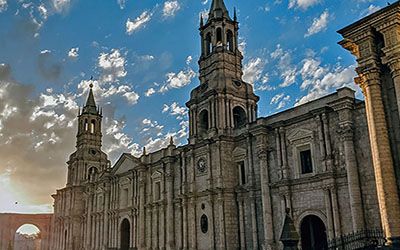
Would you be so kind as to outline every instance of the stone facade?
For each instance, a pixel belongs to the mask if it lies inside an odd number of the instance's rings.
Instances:
[[[397,2],[339,31],[344,40],[339,43],[357,58],[358,63],[356,83],[360,86],[365,96],[366,111],[371,142],[371,149],[380,209],[384,231],[390,242],[396,244],[400,247],[400,201],[399,197],[400,181],[400,77],[400,20],[399,16],[400,8],[400,1]]]
[[[356,99],[351,89],[343,88],[328,96],[268,117],[257,118],[258,98],[254,93],[252,85],[242,80],[242,55],[238,48],[238,24],[235,13],[231,19],[222,0],[213,0],[208,21],[201,20],[200,32],[202,48],[200,60],[200,85],[193,90],[187,106],[189,110],[189,144],[177,147],[172,140],[168,147],[152,153],[144,152],[139,158],[124,153],[112,168],[106,156],[101,150],[101,112],[97,107],[91,90],[86,105],[78,117],[77,151],[72,154],[68,163],[68,185],[55,194],[52,249],[200,249],[282,249],[280,238],[285,217],[288,211],[301,238],[301,245],[319,244],[312,249],[325,249],[327,240],[366,229],[381,228],[381,216],[388,236],[395,235],[397,227],[388,220],[400,218],[389,217],[396,207],[384,199],[395,200],[397,190],[388,134],[399,133],[388,131],[381,96],[376,94],[378,84],[371,84],[371,90],[364,88],[366,103]],[[310,227],[320,232],[317,242],[309,242]],[[379,80],[373,70],[364,82]],[[365,36],[366,42],[359,46],[370,48],[369,36]],[[364,50],[359,49],[356,53],[367,54]],[[381,184],[384,178],[389,185]],[[385,170],[378,173],[379,166]],[[378,213],[386,208],[388,212]],[[365,78],[367,72],[361,72]]]

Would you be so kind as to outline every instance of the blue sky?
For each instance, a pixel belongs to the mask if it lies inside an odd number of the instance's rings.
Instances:
[[[123,151],[138,155],[145,145],[151,152],[165,145],[172,135],[178,145],[185,143],[187,136],[187,112],[184,104],[189,98],[190,90],[199,84],[197,77],[200,39],[198,33],[200,12],[205,16],[212,0],[106,0],[0,0],[0,159],[0,211],[31,212],[42,212],[51,211],[51,193],[65,185],[66,162],[68,155],[74,151],[75,135],[75,116],[86,97],[89,83],[94,83],[96,99],[104,109],[104,149],[114,162]],[[250,0],[224,0],[231,13],[236,5],[240,27],[240,44],[245,58],[243,62],[246,81],[252,83],[261,99],[259,105],[259,116],[266,116],[306,102],[332,92],[345,85],[353,87],[355,59],[337,44],[340,39],[337,30],[385,6],[388,1],[352,0]]]

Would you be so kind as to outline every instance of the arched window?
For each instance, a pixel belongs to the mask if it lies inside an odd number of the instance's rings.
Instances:
[[[91,121],[90,129],[90,133],[93,133],[91,134],[95,133],[95,127],[96,121],[94,120]]]
[[[209,128],[209,122],[208,111],[206,110],[204,110],[200,112],[199,117],[199,123],[198,129],[199,127],[199,133],[201,134],[207,132]]]
[[[205,50],[207,56],[208,55],[212,52],[212,40],[211,33],[208,33],[206,36],[205,43],[206,41],[206,49],[205,47],[206,51]]]
[[[42,242],[41,232],[39,228],[35,225],[31,224],[24,224],[17,229],[14,235],[14,238],[13,245],[11,241],[7,242],[7,244],[9,244],[8,248],[3,248],[6,249],[28,249],[28,247],[30,247],[29,249],[41,249],[41,240]]]
[[[129,250],[130,248],[130,223],[128,219],[124,219],[121,224],[121,240],[120,244],[121,248],[119,249],[124,250]]]
[[[323,250],[328,249],[327,237],[326,232],[326,228],[322,220],[318,217],[313,215],[309,215],[304,218],[301,223],[301,241],[302,249],[317,250]]]
[[[237,106],[233,109],[234,127],[236,128],[240,127],[246,124],[247,120],[246,113],[243,108]]]
[[[218,47],[223,45],[222,36],[222,30],[221,28],[217,28],[216,33],[217,42],[216,40],[217,47]]]
[[[97,180],[97,175],[98,171],[96,167],[91,167],[90,169],[89,167],[88,174],[88,180],[91,182],[93,182]]]
[[[227,46],[228,50],[232,52],[234,51],[234,47],[233,34],[231,30],[228,30],[227,33]]]
[[[88,131],[89,127],[88,121],[89,120],[85,119],[84,124],[84,130],[87,131]]]

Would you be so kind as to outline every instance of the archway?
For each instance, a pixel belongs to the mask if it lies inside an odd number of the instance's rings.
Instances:
[[[14,240],[13,250],[40,250],[41,248],[41,239],[42,241],[41,233],[40,229],[36,226],[32,224],[24,224],[17,229],[15,233]]]
[[[326,228],[322,220],[318,217],[314,215],[309,215],[304,218],[301,223],[301,229],[300,227],[301,235],[301,242],[303,250],[323,250],[328,249],[327,236],[326,232]]]
[[[121,224],[121,250],[129,250],[130,244],[130,223],[128,219],[124,219]]]
[[[237,128],[242,126],[246,124],[247,120],[246,113],[242,107],[237,106],[234,108],[233,109],[234,127]]]
[[[198,127],[199,131],[198,130],[199,134],[203,134],[207,132],[209,128],[209,114],[207,110],[202,110],[199,115],[199,123]]]

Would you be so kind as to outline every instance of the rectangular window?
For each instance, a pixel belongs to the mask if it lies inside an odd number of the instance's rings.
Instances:
[[[245,165],[244,161],[240,162],[239,165],[240,185],[245,185],[246,183],[246,176]]]
[[[154,195],[154,199],[157,201],[161,199],[161,186],[160,182],[156,182],[155,185]]]
[[[311,173],[313,172],[312,159],[311,150],[303,150],[305,151],[301,151],[300,154],[301,166],[302,174],[306,174]]]

